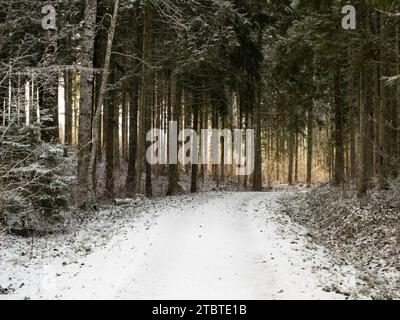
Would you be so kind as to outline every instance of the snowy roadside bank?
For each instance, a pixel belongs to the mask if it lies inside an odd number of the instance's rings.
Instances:
[[[400,263],[399,234],[400,209],[398,197],[394,192],[371,192],[363,199],[358,199],[355,190],[351,188],[345,191],[335,189],[328,185],[322,187],[318,187],[308,193],[300,192],[291,194],[281,199],[284,210],[294,221],[307,228],[313,241],[327,247],[336,260],[344,264],[351,264],[357,267],[363,283],[360,290],[364,295],[374,299],[400,299]]]
[[[337,264],[323,247],[310,243],[307,230],[292,222],[280,208],[278,201],[286,192],[254,193],[210,192],[198,194],[152,200],[144,200],[136,204],[122,202],[119,206],[102,211],[82,223],[70,227],[69,231],[61,235],[50,235],[35,240],[0,234],[0,285],[2,289],[1,299],[261,299],[334,299],[363,298],[357,294],[361,282],[354,267]]]

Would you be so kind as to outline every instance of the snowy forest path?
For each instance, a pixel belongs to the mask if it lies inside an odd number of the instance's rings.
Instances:
[[[117,295],[118,298],[171,299],[272,299],[295,298],[343,298],[343,296],[324,292],[305,261],[310,259],[302,253],[304,244],[297,234],[285,235],[283,230],[278,230],[283,221],[277,222],[279,204],[277,200],[284,194],[277,192],[270,193],[237,193],[223,194],[198,205],[192,202],[178,212],[172,212],[161,217],[153,231],[155,239],[140,266],[133,272],[131,281],[125,284]]]
[[[280,199],[288,195],[291,191],[261,193],[243,192],[210,192],[144,201],[142,205],[136,206],[128,205],[108,211],[75,234],[38,239],[34,251],[36,258],[31,259],[25,255],[27,245],[23,239],[9,240],[0,251],[0,286],[13,289],[12,294],[0,296],[0,298],[91,299],[183,299],[193,300],[210,299],[344,299],[344,295],[326,291],[337,283],[352,283],[353,274],[339,268],[324,248],[313,244],[304,228],[292,222],[288,215],[281,210]],[[343,276],[350,273],[351,280]]]

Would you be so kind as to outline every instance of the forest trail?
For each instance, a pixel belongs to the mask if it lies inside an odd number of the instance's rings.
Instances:
[[[264,193],[207,193],[191,196],[171,198],[168,205],[150,207],[129,226],[126,222],[119,232],[106,245],[93,249],[91,253],[67,264],[58,259],[45,260],[45,266],[41,265],[13,272],[13,278],[19,277],[24,286],[8,297],[75,299],[307,299],[345,299],[344,295],[324,291],[323,287],[331,284],[331,276],[327,270],[336,270],[321,248],[309,243],[306,230],[291,222],[289,218],[279,210],[278,200],[285,192]],[[50,270],[43,278],[42,270]],[[337,280],[344,283],[348,280]]]
[[[133,272],[131,281],[125,284],[117,294],[117,298],[172,299],[268,299],[301,298],[343,298],[343,296],[323,292],[314,276],[304,263],[305,258],[298,246],[299,235],[293,234],[286,238],[278,229],[276,219],[277,199],[283,194],[279,193],[232,193],[216,198],[197,206],[193,205],[182,213],[162,216],[154,232],[158,240],[152,246],[139,268]]]

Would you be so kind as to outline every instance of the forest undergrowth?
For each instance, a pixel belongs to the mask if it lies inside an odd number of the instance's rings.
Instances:
[[[331,249],[342,262],[352,264],[359,268],[364,274],[364,280],[370,283],[371,290],[379,288],[379,296],[371,296],[375,298],[399,298],[400,280],[398,276],[400,269],[399,248],[400,234],[399,230],[400,216],[399,181],[391,181],[389,190],[371,189],[366,196],[360,199],[354,186],[350,185],[344,188],[336,188],[329,184],[316,187],[308,192],[299,192],[290,195],[283,200],[286,212],[297,222],[307,227],[313,240]]]

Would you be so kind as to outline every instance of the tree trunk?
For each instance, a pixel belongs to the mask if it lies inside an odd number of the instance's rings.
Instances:
[[[364,75],[364,71],[361,71],[360,74],[360,141],[359,170],[359,176],[357,189],[358,191],[358,196],[361,197],[365,195],[367,191],[367,172],[366,161],[367,145],[368,141],[367,136],[367,123],[368,119],[366,103],[367,103],[366,94],[366,80]]]
[[[128,146],[127,148],[128,132],[128,107],[129,103],[128,103],[126,86],[124,83],[123,87],[122,98],[121,109],[122,107],[122,112],[121,116],[122,122],[121,133],[122,131],[121,152],[122,158],[125,163],[127,160],[127,152]]]
[[[106,158],[106,194],[109,199],[114,198],[114,175],[116,155],[117,149],[115,144],[116,122],[116,99],[117,93],[115,89],[108,92],[105,100],[104,107],[106,119],[106,126],[104,132],[106,136],[106,144],[105,148]],[[117,74],[114,66],[112,66],[111,77],[114,85],[117,78]]]
[[[335,115],[335,156],[334,179],[334,184],[339,187],[344,181],[344,155],[343,132],[343,109],[341,95],[341,73],[339,65],[336,71],[334,82],[334,93]]]
[[[121,154],[120,133],[120,115],[121,97],[118,91],[116,90],[112,90],[116,93],[113,96],[112,105],[110,106],[114,108],[114,117],[113,124],[114,134],[113,132],[114,138],[114,170],[118,170],[120,168],[121,160]],[[118,84],[117,83],[118,75],[114,81],[114,85]],[[117,76],[118,72],[116,72]]]
[[[64,74],[64,82],[65,80],[64,87],[65,110],[65,123],[64,142],[67,146],[72,144],[72,137],[73,109],[73,72],[70,70],[66,70]]]
[[[50,70],[46,77],[42,79],[39,104],[41,125],[41,139],[46,142],[59,141],[58,108],[58,72],[54,70]],[[46,41],[49,43],[45,44],[48,46],[45,58],[45,63],[46,67],[54,66],[56,62],[56,41],[52,37],[52,31],[47,31]]]
[[[93,122],[92,131],[93,137],[90,148],[91,150],[86,182],[87,184],[87,202],[94,204],[96,201],[95,187],[94,182],[94,178],[96,162],[96,157],[98,149],[99,133],[99,129],[101,117],[101,107],[104,101],[104,97],[108,80],[110,65],[111,54],[115,32],[119,9],[119,0],[115,0],[114,4],[114,8],[113,15],[111,21],[111,26],[108,35],[104,67],[99,96],[99,99],[96,106],[95,117],[94,115]]]
[[[104,66],[104,57],[105,53],[107,32],[101,29],[96,33],[95,42],[93,64],[94,68],[97,69],[102,70]],[[106,117],[104,107],[102,104],[100,113],[100,117],[98,129],[98,136],[97,157],[96,161],[100,162],[103,158],[103,146],[105,146],[107,137],[104,133],[105,127]],[[102,72],[96,72],[95,77],[94,93],[93,102],[93,112],[95,112],[96,106],[99,99],[101,89],[102,77]],[[106,14],[107,10],[103,4],[99,3],[97,23],[101,23],[102,17]]]
[[[298,178],[299,160],[298,153],[299,145],[299,141],[298,134],[296,131],[295,138],[295,147],[294,154],[295,152],[295,157],[294,162],[295,160],[294,167],[294,183],[297,184],[298,182]]]
[[[218,106],[216,102],[217,98],[214,96],[211,98],[213,99],[212,104],[212,128],[215,129],[219,129],[219,123],[217,106]],[[219,168],[217,164],[213,164],[212,166],[213,178],[216,183],[216,187],[219,188],[220,181],[219,180]],[[212,156],[214,159],[214,154]]]
[[[380,14],[381,19],[380,38],[381,51],[380,52],[380,64],[378,67],[377,81],[379,93],[379,145],[378,154],[379,160],[379,187],[382,189],[388,189],[388,180],[390,173],[390,142],[389,129],[386,123],[390,121],[389,107],[389,104],[386,98],[387,94],[385,84],[384,82],[380,80],[382,77],[387,76],[385,63],[386,59],[384,47],[386,43],[385,38],[384,16]]]
[[[138,109],[139,87],[139,79],[135,76],[132,82],[132,87],[130,91],[130,99],[129,122],[129,136],[128,167],[126,187],[127,191],[130,196],[134,195],[136,189],[135,185],[136,173],[136,165],[137,147],[138,135],[137,137],[138,121]]]
[[[196,152],[198,149],[198,141],[197,141],[199,126],[199,103],[200,99],[196,91],[193,94],[193,105],[192,109],[193,117],[193,129],[197,134],[197,136],[193,138],[192,142],[194,146],[192,149],[191,154],[192,161],[191,168],[191,193],[197,193],[198,171],[198,164],[192,162],[196,162],[198,161],[193,161],[198,158],[198,153]]]
[[[176,154],[175,151],[172,155],[172,148],[171,144],[173,140],[178,139],[179,127],[179,117],[181,109],[182,99],[182,91],[181,87],[178,83],[177,77],[175,71],[172,71],[171,76],[171,101],[172,109],[171,116],[172,114],[171,120],[177,123],[177,128],[176,137],[169,138],[169,164],[168,169],[169,183],[168,188],[167,195],[175,195],[179,190],[179,170],[177,162],[178,156],[178,145],[172,147],[176,147]]]
[[[293,185],[293,175],[294,155],[294,135],[293,130],[291,127],[289,130],[288,149],[288,185],[291,186]]]
[[[357,114],[357,109],[355,101],[353,97],[354,95],[354,80],[352,75],[350,82],[350,87],[348,97],[349,95],[349,109],[350,107],[349,117],[350,151],[350,177],[352,180],[356,178],[357,171],[356,162],[356,130],[357,122],[355,118]]]
[[[396,63],[397,61],[396,74],[400,76],[400,28],[398,24],[396,27],[396,57],[397,55]],[[396,107],[397,105],[396,115],[398,126],[400,126],[400,84],[398,83],[397,82],[395,94],[396,98]],[[397,163],[399,163],[400,161],[400,130],[397,130],[396,139],[396,153],[395,158]],[[398,165],[395,169],[395,175],[398,176],[400,172]]]
[[[313,149],[313,121],[314,123],[313,114],[313,101],[310,105],[308,112],[307,119],[307,166],[306,183],[307,187],[311,187],[312,181],[312,171]]]
[[[254,110],[253,119],[255,119],[255,140],[254,153],[255,157],[254,168],[255,168],[253,178],[253,191],[262,191],[262,167],[261,134],[261,97],[259,97],[260,101],[257,102],[257,106]]]
[[[136,75],[139,71],[141,66],[136,60],[132,60],[131,69],[133,76],[132,80],[129,85],[129,125],[128,148],[128,168],[127,173],[126,188],[128,196],[133,197],[136,191],[136,167],[137,155],[138,133],[138,119],[139,97],[139,92],[140,78]],[[130,16],[130,26],[135,31],[134,40],[133,38],[131,53],[137,55],[140,51],[140,44],[141,38],[140,36],[141,30],[138,16],[137,15],[139,10],[136,6]]]
[[[257,86],[257,97],[256,106],[253,111],[253,120],[255,124],[255,139],[254,154],[255,158],[254,164],[253,187],[253,191],[262,191],[263,186],[262,167],[262,135],[261,131],[262,103],[262,79],[259,79]],[[260,28],[258,35],[258,44],[261,49],[263,46],[263,30]]]
[[[82,69],[80,77],[80,100],[78,144],[78,187],[79,205],[83,207],[87,206],[87,196],[88,184],[87,175],[89,167],[90,148],[91,136],[91,120],[93,100],[93,84],[94,80],[93,69],[94,44],[95,38],[95,32],[97,9],[97,0],[86,0],[85,5],[83,38],[82,47],[82,62],[81,60]]]
[[[142,76],[143,76],[141,92],[140,119],[140,123],[139,134],[140,140],[138,144],[138,152],[136,174],[137,172],[136,191],[140,192],[142,167],[144,157],[145,149],[151,145],[151,142],[146,142],[146,137],[147,131],[151,129],[152,81],[152,74],[148,64],[151,63],[152,54],[151,50],[152,40],[152,23],[153,15],[150,3],[146,0],[143,11],[144,20],[143,39],[143,51]],[[145,160],[146,176],[146,196],[152,196],[151,179],[151,165]]]

